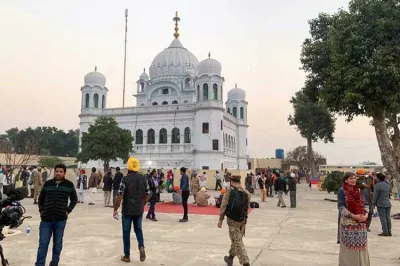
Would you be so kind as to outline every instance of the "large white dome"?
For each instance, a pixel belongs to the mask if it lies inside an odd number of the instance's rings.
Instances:
[[[198,60],[190,51],[183,47],[182,43],[176,38],[170,45],[170,46],[158,54],[154,59],[150,67],[149,71],[150,75],[150,79],[160,76],[170,75],[175,76],[182,76],[188,73],[188,71],[193,71],[197,72]]]
[[[97,68],[95,69],[96,70],[85,75],[84,80],[84,84],[87,85],[92,86],[96,85],[100,86],[105,87],[106,81],[106,80],[105,76],[101,73],[97,71]]]
[[[246,92],[242,89],[236,87],[228,91],[228,100],[245,100],[246,98]]]
[[[218,61],[210,57],[200,62],[198,66],[198,74],[199,76],[203,74],[216,74],[221,75],[222,66],[221,65]]]

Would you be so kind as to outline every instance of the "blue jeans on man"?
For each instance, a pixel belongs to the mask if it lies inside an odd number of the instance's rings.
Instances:
[[[134,230],[138,243],[138,248],[144,247],[144,241],[142,229],[142,221],[143,215],[131,216],[133,215],[124,215],[123,213],[122,218],[123,239],[124,249],[124,255],[127,257],[131,256],[130,255],[130,236],[132,224],[133,224]]]
[[[38,266],[45,266],[46,262],[46,259],[48,251],[48,247],[52,236],[53,236],[53,241],[52,260],[49,266],[57,266],[59,262],[62,249],[63,245],[63,237],[66,224],[66,220],[61,221],[49,222],[41,221],[39,229],[39,246],[37,254],[37,259],[35,265]]]
[[[151,219],[155,219],[155,206],[157,201],[155,200],[157,199],[153,199],[150,201],[150,205],[146,218]]]

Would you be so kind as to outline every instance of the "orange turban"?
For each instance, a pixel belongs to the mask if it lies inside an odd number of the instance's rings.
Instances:
[[[221,191],[220,191],[223,196],[226,192],[225,189],[221,189]]]
[[[356,174],[359,175],[365,175],[366,171],[364,169],[360,169],[358,170],[357,170]]]

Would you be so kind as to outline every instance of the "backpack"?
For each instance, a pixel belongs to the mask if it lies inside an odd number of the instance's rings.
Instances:
[[[242,191],[240,191],[236,188],[233,188],[230,193],[229,195],[229,199],[228,204],[226,207],[225,213],[227,217],[235,221],[239,222],[243,222],[245,219],[247,215],[246,210],[247,210],[248,200],[246,193]]]

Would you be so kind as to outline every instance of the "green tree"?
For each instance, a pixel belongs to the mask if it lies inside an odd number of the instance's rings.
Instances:
[[[322,139],[325,143],[329,142],[333,142],[333,134],[335,130],[335,118],[330,114],[325,106],[322,102],[312,98],[302,90],[297,92],[290,102],[293,104],[294,114],[289,116],[288,120],[290,125],[295,126],[300,135],[307,140],[307,156],[308,166],[310,170],[311,176],[316,176],[317,172],[316,168],[316,164],[312,147],[312,143]]]
[[[64,160],[61,159],[61,158],[53,156],[43,156],[42,158],[41,156],[38,162],[39,166],[43,166],[49,168],[50,171],[49,172],[48,176],[50,176],[51,175],[54,168],[57,164],[65,164]]]
[[[330,111],[346,116],[349,123],[355,116],[371,116],[381,154],[382,161],[385,167],[391,175],[400,180],[398,171],[400,154],[400,134],[397,117],[400,112],[400,92],[399,88],[400,80],[400,0],[350,0],[348,11],[340,10],[333,15],[321,14],[309,23],[311,37],[304,41],[301,59],[303,66],[313,84],[308,89],[308,93],[315,94],[322,99]],[[391,126],[394,134],[388,134]]]
[[[86,163],[90,160],[102,160],[104,163],[104,169],[108,170],[110,161],[117,160],[119,157],[125,160],[129,157],[129,153],[132,151],[133,145],[132,147],[133,138],[130,131],[119,127],[115,119],[111,117],[98,117],[94,124],[90,126],[87,133],[82,133],[81,146],[81,151],[77,157],[78,161]]]
[[[299,169],[305,170],[310,168],[307,166],[309,165],[308,161],[307,148],[306,146],[298,146],[293,150],[288,152],[285,161],[287,164],[299,166]],[[323,155],[318,152],[313,151],[313,156],[315,168],[318,169],[320,165],[326,164],[326,159]]]

